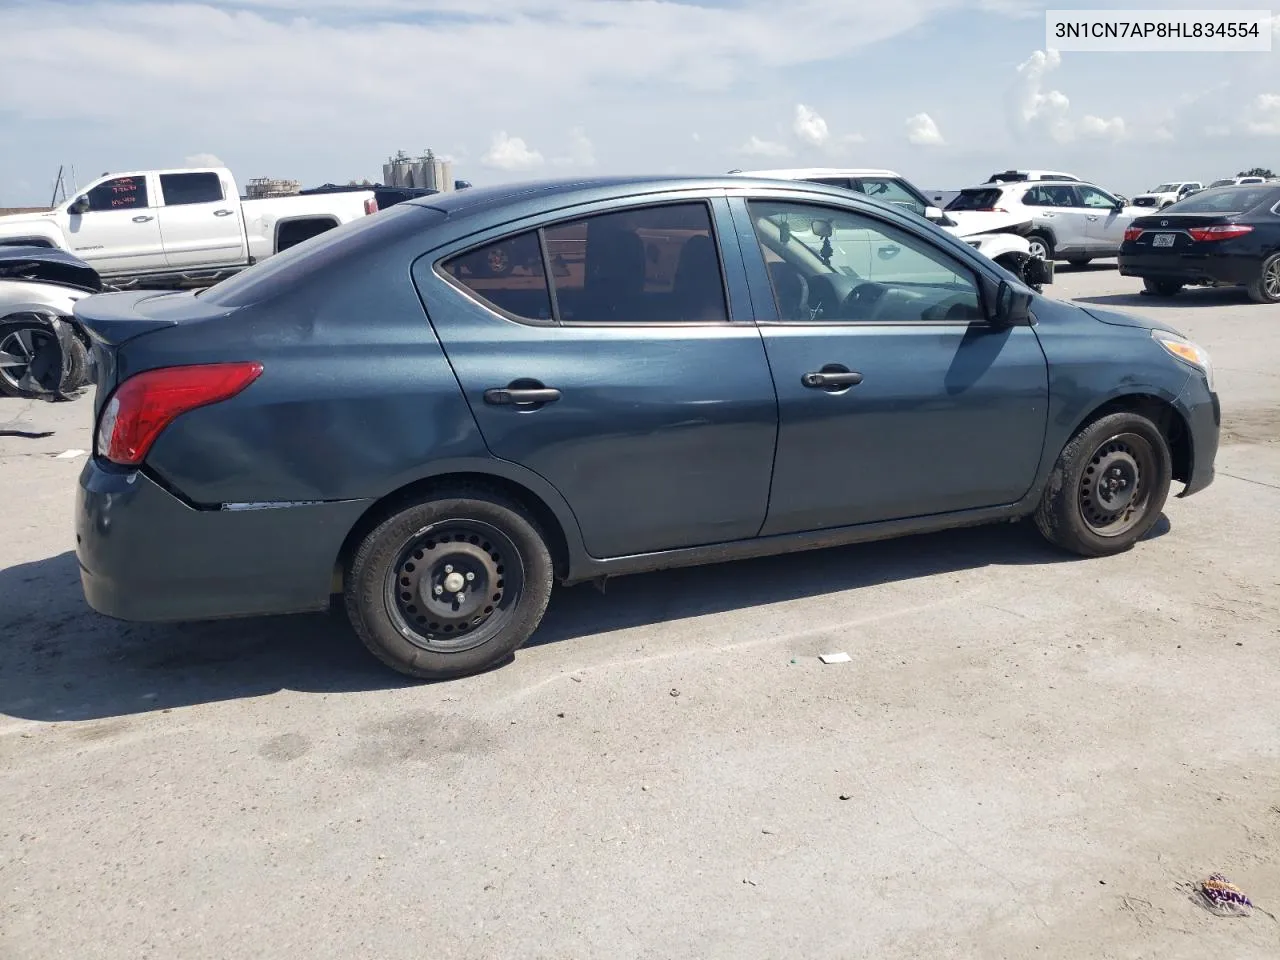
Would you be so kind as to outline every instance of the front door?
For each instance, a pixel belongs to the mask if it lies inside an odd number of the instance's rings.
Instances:
[[[810,204],[760,199],[734,202],[734,214],[750,221],[759,241],[759,251],[743,248],[761,328],[778,395],[780,418],[775,472],[764,536],[968,510],[1017,502],[1031,487],[1039,464],[1047,413],[1047,364],[1033,328],[994,329],[985,324],[975,271],[927,237],[867,215]],[[860,228],[934,263],[933,276],[880,284],[866,279],[834,255],[827,264],[780,227],[791,220],[810,224],[834,218],[834,230]],[[801,310],[789,304],[798,288],[807,299]],[[804,283],[777,283],[789,273],[799,274]],[[826,307],[816,312],[811,308],[818,291]]]
[[[197,267],[230,265],[248,260],[240,201],[234,196],[226,198],[227,189],[216,171],[193,171],[159,174],[163,205],[159,211],[160,228],[167,262],[170,267]]]
[[[1083,209],[1086,215],[1086,227],[1090,242],[1090,252],[1095,255],[1108,257],[1118,255],[1122,243],[1125,229],[1132,223],[1134,216],[1125,209],[1116,209],[1118,199],[1093,186],[1082,185],[1076,188]]]
[[[165,264],[156,205],[150,193],[147,175],[140,174],[113,178],[98,184],[87,192],[89,209],[82,213],[70,213],[65,230],[72,252],[93,266],[99,272],[105,275],[162,270]]]
[[[591,556],[606,558],[755,537],[765,519],[777,426],[777,405],[763,344],[751,319],[738,244],[724,199],[661,203],[600,213],[523,229],[432,263],[425,257],[414,266],[415,283],[492,455],[531,469],[553,485],[570,504]],[[721,258],[718,237],[727,238],[728,256]]]

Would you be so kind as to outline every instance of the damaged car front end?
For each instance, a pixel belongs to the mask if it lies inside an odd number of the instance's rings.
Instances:
[[[56,401],[73,399],[82,394],[94,378],[88,337],[73,318],[74,303],[104,289],[101,278],[91,266],[69,253],[49,247],[0,247],[0,395]]]

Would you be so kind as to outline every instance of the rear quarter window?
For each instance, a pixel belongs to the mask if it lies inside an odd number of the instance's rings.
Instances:
[[[1001,189],[992,188],[977,190],[964,190],[948,204],[946,209],[952,211],[972,211],[989,210],[998,205],[1003,193]]]

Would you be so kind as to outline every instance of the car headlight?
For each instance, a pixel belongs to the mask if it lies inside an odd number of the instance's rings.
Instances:
[[[1214,381],[1212,364],[1208,352],[1197,344],[1179,335],[1161,330],[1152,330],[1152,336],[1165,350],[1178,359],[1201,370],[1205,377],[1210,390],[1214,390]]]

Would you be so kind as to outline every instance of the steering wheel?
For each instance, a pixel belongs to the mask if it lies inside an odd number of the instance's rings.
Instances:
[[[888,290],[887,286],[874,282],[869,281],[860,284],[852,289],[841,304],[840,316],[855,319],[875,319],[877,306]]]

